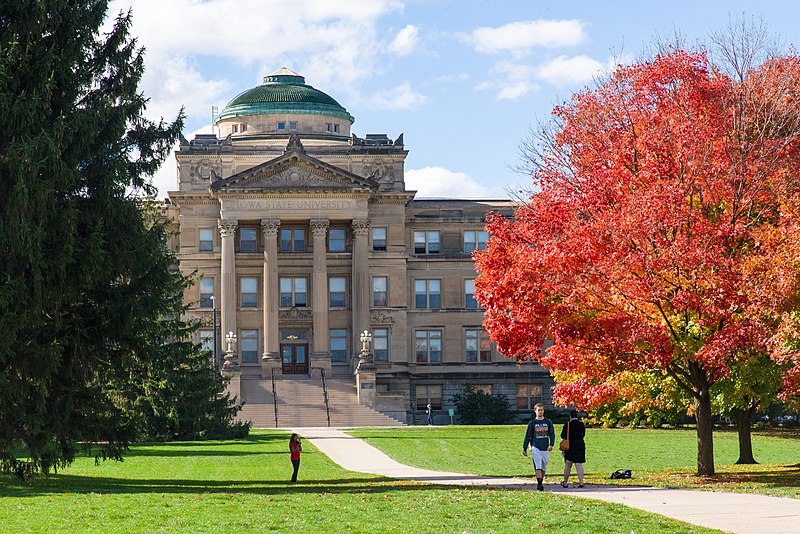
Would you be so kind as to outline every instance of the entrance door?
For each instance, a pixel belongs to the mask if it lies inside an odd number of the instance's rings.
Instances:
[[[307,344],[281,344],[282,364],[282,371],[286,374],[308,374],[307,349]]]

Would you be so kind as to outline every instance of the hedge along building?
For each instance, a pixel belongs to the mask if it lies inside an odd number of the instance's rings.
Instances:
[[[198,272],[203,278],[186,295],[192,314],[209,324],[200,333],[203,342],[218,355],[226,351],[225,334],[236,333],[235,349],[240,371],[240,393],[249,404],[272,403],[274,375],[284,396],[318,381],[321,376],[353,386],[363,331],[371,332],[374,363],[360,379],[361,403],[408,423],[429,404],[441,415],[452,406],[452,395],[472,384],[487,392],[507,395],[516,408],[527,411],[539,400],[549,404],[551,380],[547,371],[535,364],[522,365],[498,355],[481,326],[483,315],[472,295],[475,272],[470,252],[485,247],[484,217],[488,211],[513,212],[510,200],[418,199],[404,185],[404,162],[407,155],[402,134],[394,140],[383,134],[358,137],[350,131],[355,119],[332,97],[306,84],[304,77],[284,68],[265,78],[263,84],[237,95],[214,121],[220,135],[197,135],[191,142],[183,139],[177,152],[178,190],[168,193],[179,225],[179,266],[184,273]],[[219,324],[217,336],[210,325]]]

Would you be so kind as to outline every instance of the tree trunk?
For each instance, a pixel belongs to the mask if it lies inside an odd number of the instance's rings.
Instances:
[[[705,476],[715,475],[713,447],[713,429],[710,394],[707,385],[694,393],[694,402],[698,448],[697,463],[697,467],[698,475]]]
[[[736,419],[739,445],[739,457],[735,464],[757,464],[754,458],[753,454],[751,434],[751,417],[756,407],[750,407],[746,410],[734,408],[732,412]]]

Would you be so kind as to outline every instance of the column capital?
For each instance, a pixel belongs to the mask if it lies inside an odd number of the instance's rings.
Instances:
[[[370,221],[367,219],[353,219],[351,225],[354,236],[366,236],[368,233],[370,225]]]
[[[232,237],[235,235],[236,229],[238,225],[238,220],[234,219],[218,219],[218,226],[220,233],[221,237]]]
[[[309,223],[314,236],[323,237],[325,236],[329,227],[330,223],[329,219],[317,218],[319,219],[310,219]]]
[[[280,219],[261,219],[261,226],[264,237],[276,237],[280,226]]]

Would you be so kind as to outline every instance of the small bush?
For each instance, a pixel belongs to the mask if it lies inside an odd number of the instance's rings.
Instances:
[[[488,424],[506,424],[515,420],[515,416],[505,395],[492,395],[476,390],[470,386],[466,386],[463,393],[455,394],[453,398],[460,422],[467,425]]]

